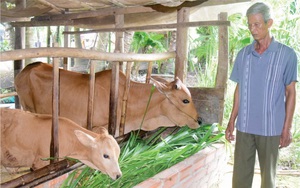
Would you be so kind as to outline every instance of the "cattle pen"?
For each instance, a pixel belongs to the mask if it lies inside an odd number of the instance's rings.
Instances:
[[[231,24],[227,20],[227,14],[223,13],[219,14],[219,20],[206,22],[189,22],[188,17],[189,9],[184,7],[177,11],[177,24],[154,25],[145,27],[122,27],[109,29],[109,31],[120,33],[130,30],[147,30],[163,28],[169,28],[177,29],[177,33],[176,50],[171,52],[150,54],[122,53],[122,48],[117,44],[122,43],[120,38],[116,37],[116,53],[103,53],[99,51],[64,47],[58,47],[53,43],[53,47],[45,48],[18,49],[1,53],[1,62],[14,60],[18,61],[30,58],[43,57],[51,57],[53,66],[53,107],[52,109],[53,119],[52,140],[50,148],[51,157],[58,158],[58,135],[59,99],[59,63],[63,62],[65,66],[67,63],[67,57],[89,59],[90,67],[90,87],[88,99],[88,128],[91,129],[93,106],[95,74],[95,60],[107,61],[112,63],[112,73],[110,96],[109,134],[116,134],[116,126],[120,126],[117,140],[122,138],[124,130],[121,126],[126,126],[126,121],[121,125],[116,125],[116,116],[117,102],[118,86],[119,78],[117,73],[120,68],[120,63],[133,63],[148,62],[148,73],[146,82],[148,82],[151,75],[152,62],[168,59],[175,59],[176,64],[174,77],[178,77],[185,81],[185,67],[187,54],[186,50],[187,40],[187,28],[190,27],[213,25],[218,27],[219,42],[218,43],[218,65],[217,70],[216,83],[214,88],[189,88],[195,105],[198,112],[206,123],[218,123],[222,125],[225,93],[227,84],[228,62],[228,26]],[[225,147],[218,145],[213,151],[209,149],[197,154],[189,159],[193,161],[181,163],[174,167],[171,172],[167,172],[168,176],[164,175],[159,175],[149,180],[154,187],[162,185],[161,179],[165,179],[163,184],[171,183],[169,184],[177,183],[170,176],[177,176],[178,172],[182,172],[182,176],[190,176],[190,174],[184,175],[185,171],[189,172],[196,169],[193,163],[199,164],[198,169],[206,165],[206,175],[218,169],[225,161],[223,153]],[[67,176],[69,172],[81,166],[80,164],[74,164],[65,160],[61,161],[52,160],[50,165],[38,170],[1,184],[1,187],[33,186],[37,186],[52,179],[62,176]],[[116,15],[116,22],[122,22],[123,18]],[[92,32],[104,32],[108,29],[99,29]],[[127,79],[129,79],[129,65],[126,70]],[[212,168],[212,160],[216,158],[218,159]],[[64,35],[77,34],[66,31]],[[136,187],[148,187],[142,184]],[[2,98],[8,95],[1,95]],[[16,96],[16,93],[11,94]]]

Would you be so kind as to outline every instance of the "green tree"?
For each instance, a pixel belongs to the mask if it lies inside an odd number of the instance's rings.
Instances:
[[[131,50],[136,53],[140,52],[141,53],[147,53],[160,52],[164,52],[166,51],[166,47],[165,42],[166,44],[165,36],[162,34],[155,33],[151,32],[135,32],[133,38],[133,40],[131,44]]]

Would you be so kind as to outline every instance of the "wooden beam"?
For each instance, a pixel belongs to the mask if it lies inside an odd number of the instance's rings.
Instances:
[[[101,16],[118,15],[130,14],[139,13],[155,12],[156,11],[149,7],[129,7],[125,8],[104,8],[100,10],[96,11],[88,11],[80,13],[73,13],[61,15],[40,16],[37,16],[32,19],[32,21],[44,21],[48,20],[49,21],[68,20],[79,19],[84,18],[97,17]]]
[[[83,31],[75,32],[63,32],[63,34],[84,34],[88,33],[107,32],[118,32],[131,31],[150,30],[159,30],[174,29],[178,27],[190,27],[209,26],[218,26],[223,25],[230,26],[230,22],[228,21],[198,21],[194,22],[189,22],[179,23],[169,24],[151,25],[134,27],[114,28],[108,28],[92,30]]]
[[[79,33],[81,34],[86,33],[107,32],[118,32],[142,30],[148,30],[169,29],[173,29],[177,27],[177,26],[176,22],[172,24],[149,25],[145,26],[138,26],[119,28],[107,28],[91,30],[78,32],[64,32],[64,34],[72,34]],[[82,23],[77,23],[76,20],[56,20],[54,21],[51,20],[47,21],[40,21],[20,22],[13,22],[10,24],[14,27],[29,27],[50,26],[59,26],[57,25],[66,26],[71,26],[82,25]],[[205,26],[209,26],[230,25],[230,21],[221,22],[223,21],[195,21],[197,22],[180,23],[185,27],[192,27]],[[101,23],[101,19],[99,19],[98,22]],[[102,18],[104,19],[102,20],[106,19],[108,18]]]
[[[42,4],[43,4],[50,7],[55,10],[63,14],[65,13],[64,9],[59,8],[53,4],[48,2],[47,0],[36,0],[39,2]]]
[[[0,54],[1,58],[0,61],[5,61],[22,59],[42,57],[68,57],[88,59],[95,59],[120,62],[118,61],[133,61],[131,62],[155,61],[167,59],[175,57],[175,52],[156,53],[152,54],[138,54],[116,53],[110,53],[84,49],[70,48],[54,47],[52,48],[34,48],[24,49],[9,51],[1,52]]]
[[[75,24],[74,25],[74,20],[59,20],[55,21],[38,21],[22,22],[11,22],[10,24],[14,27],[32,27],[49,26],[74,26]]]

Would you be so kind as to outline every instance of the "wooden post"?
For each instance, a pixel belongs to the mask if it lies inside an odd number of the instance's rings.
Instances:
[[[52,101],[52,132],[51,137],[50,152],[50,156],[54,158],[50,160],[50,163],[54,163],[54,162],[58,161],[59,155],[59,139],[58,135],[59,129],[59,124],[58,120],[59,114],[59,58],[54,58],[53,61],[53,83],[52,90],[53,88]]]
[[[122,32],[116,32],[115,50],[115,52],[122,53],[124,52],[124,32],[120,31]],[[115,15],[115,27],[118,28],[123,28],[124,26],[124,15]],[[124,64],[123,62],[119,62],[120,66],[120,70],[124,72],[125,66],[124,68]]]
[[[225,25],[223,26],[219,26],[219,43],[218,60],[218,64],[216,82],[216,88],[220,88],[223,90],[223,94],[222,99],[220,99],[219,119],[220,126],[221,125],[222,125],[224,106],[224,100],[227,86],[227,82],[228,78],[227,79],[228,73],[228,58],[229,60],[228,53],[228,27],[229,26]],[[227,13],[220,13],[219,16],[219,20],[222,21],[226,21],[227,19]]]
[[[228,26],[226,25],[222,25],[224,26],[219,26],[219,44],[218,59],[219,65],[218,63],[216,82],[216,87],[219,88],[226,88],[227,83],[228,69],[228,58],[229,60],[228,53]],[[227,13],[223,13],[225,12],[219,14],[219,20],[222,21],[226,21],[227,19]]]
[[[92,130],[93,124],[92,126],[93,119],[94,107],[93,109],[94,100],[95,82],[95,62],[96,61],[92,60],[90,62],[90,79],[89,86],[88,109],[87,125],[87,129],[90,130]]]
[[[64,35],[64,46],[66,49],[69,45],[69,36],[68,35]],[[63,60],[63,68],[66,70],[68,70],[68,57],[64,57]],[[69,26],[65,26],[65,29],[64,29],[67,33],[69,30]]]
[[[47,26],[47,47],[50,48],[51,42],[51,30],[50,26]],[[47,63],[50,63],[50,58],[48,55],[47,59]]]
[[[117,121],[118,115],[117,117],[118,107],[118,96],[119,90],[118,92],[119,80],[119,74],[120,68],[119,66],[120,62],[114,62],[112,66],[112,75],[110,93],[110,101],[109,118],[109,122],[108,131],[111,135],[115,135],[116,133]],[[115,48],[115,52],[121,52],[121,54],[124,50],[123,45],[123,32],[117,32],[116,35],[116,40],[115,44],[116,44]],[[124,26],[124,15],[115,15],[115,22],[116,28],[120,28]]]
[[[23,27],[16,27],[15,30],[15,42],[14,40],[15,45],[15,49],[24,49],[25,47],[25,28]],[[24,65],[24,60],[20,59],[14,61],[14,77],[23,69]],[[26,7],[26,1],[24,0],[20,0],[22,1],[16,1],[16,7],[21,9]],[[20,103],[19,98],[18,96],[15,96],[15,108],[20,109],[21,107]]]
[[[187,60],[187,56],[188,44],[187,46],[188,40],[188,27],[179,26],[178,24],[177,28],[176,37],[176,50],[177,50],[175,62],[175,78],[177,77],[181,79],[184,83],[185,81],[187,72],[186,68]],[[185,8],[181,8],[177,13],[177,24],[183,23],[185,22],[189,22],[189,8],[183,7]]]

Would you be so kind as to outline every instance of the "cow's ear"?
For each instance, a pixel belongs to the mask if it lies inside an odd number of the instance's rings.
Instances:
[[[101,134],[108,135],[108,130],[107,129],[103,127],[99,127],[99,134]]]
[[[169,82],[163,78],[159,76],[151,76],[151,81],[154,81],[152,82],[157,81],[164,84],[168,84]]]
[[[80,142],[81,143],[86,146],[89,147],[93,147],[95,146],[94,142],[95,144],[95,138],[94,138],[91,136],[82,131],[78,130],[75,130],[74,132],[76,136]]]
[[[178,90],[182,89],[181,88],[182,83],[180,79],[177,77],[176,78],[173,82],[172,81],[173,85],[172,88]]]
[[[163,91],[167,88],[167,85],[164,83],[158,81],[152,78],[151,79],[151,80],[154,84],[157,89]]]

